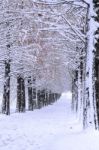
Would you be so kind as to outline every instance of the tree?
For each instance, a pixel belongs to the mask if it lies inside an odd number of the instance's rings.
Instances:
[[[4,14],[6,16],[8,16],[8,18],[3,18],[2,22],[1,23],[8,29],[4,31],[6,33],[4,34],[3,35],[3,36],[5,43],[2,43],[2,46],[5,47],[5,53],[6,51],[4,58],[5,56],[4,60],[5,70],[4,85],[3,97],[2,106],[2,113],[6,113],[8,116],[10,113],[10,66],[11,58],[10,60],[11,46],[11,37],[12,39],[11,30],[11,25],[9,17],[9,7],[8,3],[6,4],[4,0],[2,3],[2,5],[4,8],[3,12],[4,11],[5,11]],[[2,14],[1,15],[2,17]]]
[[[99,91],[99,67],[98,69],[99,65],[99,57],[98,59],[99,53],[99,27],[98,25],[95,32],[95,46],[94,44],[95,48],[95,66],[94,64],[95,69],[95,73],[96,81],[94,78],[95,82],[95,90],[94,88],[96,95],[95,94],[96,101],[96,110],[98,126],[99,128],[99,93],[98,95]],[[99,22],[99,4],[97,0],[93,0],[94,8],[94,12],[95,10],[96,14],[94,18],[97,23],[97,26]]]
[[[84,71],[83,72],[83,84],[82,97],[82,99],[80,94],[80,97],[83,101],[82,107],[83,113],[83,124],[84,128],[85,128],[90,125],[92,125],[96,127],[94,128],[98,128],[98,94],[98,73],[97,62],[98,64],[97,57],[97,50],[96,46],[98,41],[97,34],[98,29],[97,22],[99,20],[95,19],[98,18],[98,15],[96,14],[98,9],[94,7],[98,6],[97,4],[98,2],[93,0],[87,1],[89,0],[83,0],[81,1],[87,5],[87,12],[86,29],[86,36],[87,38],[85,46],[86,57],[85,57],[83,65],[84,65],[83,70],[86,70]]]

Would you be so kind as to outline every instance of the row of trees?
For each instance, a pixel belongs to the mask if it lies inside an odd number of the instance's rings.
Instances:
[[[96,129],[99,128],[99,80],[98,76],[99,72],[98,61],[99,41],[99,4],[98,0],[89,0],[91,1],[85,0],[85,1],[83,0],[83,3],[85,3],[87,7],[86,20],[86,33],[85,31],[86,36],[86,40],[85,47],[84,51],[85,53],[84,57],[81,57],[80,65],[76,71],[74,71],[73,86],[73,94],[75,98],[73,100],[73,106],[74,110],[76,110],[82,121],[83,125],[84,129],[85,128],[90,125],[92,126],[93,125]]]
[[[0,71],[1,79],[0,77],[1,86],[1,90],[3,94],[1,102],[1,109],[2,113],[10,114],[11,99],[11,95],[13,87],[10,87],[13,85],[17,87],[15,91],[14,89],[12,94],[17,93],[17,101],[16,103],[18,111],[24,111],[26,102],[25,98],[27,94],[30,100],[35,90],[37,94],[43,91],[49,95],[52,93],[59,93],[56,95],[60,95],[65,89],[70,89],[70,85],[71,79],[68,72],[68,66],[73,69],[77,66],[77,62],[75,62],[79,60],[79,55],[76,51],[77,42],[81,41],[80,34],[82,34],[78,32],[79,28],[83,28],[81,23],[85,21],[83,18],[84,14],[83,12],[84,8],[74,4],[70,3],[62,3],[50,4],[33,2],[32,0],[27,0],[23,1],[23,0],[16,1],[8,0],[9,1],[4,0],[0,2],[0,21],[1,19],[0,26]],[[29,89],[28,86],[30,78],[32,82]],[[76,28],[76,31],[72,25],[73,23]],[[72,16],[74,13],[74,19]],[[75,17],[78,15],[78,18]],[[73,65],[70,63],[73,62]],[[38,98],[38,96],[35,97]]]
[[[0,24],[1,28],[0,33],[0,52],[1,58],[0,56],[1,66],[1,86],[3,90],[3,97],[1,109],[2,113],[10,114],[10,102],[11,102],[10,98],[11,88],[11,83],[10,85],[13,76],[15,80],[13,80],[16,85],[17,89],[15,92],[17,93],[17,101],[16,103],[17,111],[22,112],[24,112],[26,108],[26,89],[28,89],[28,109],[30,110],[34,110],[34,104],[36,108],[39,108],[43,106],[43,105],[47,105],[53,102],[60,97],[60,91],[56,91],[50,88],[55,85],[52,83],[59,79],[54,77],[59,72],[55,72],[55,70],[57,63],[52,62],[49,59],[50,63],[46,60],[46,56],[48,59],[47,53],[47,49],[45,44],[42,45],[43,41],[40,40],[42,34],[40,30],[40,29],[43,24],[39,24],[41,20],[39,19],[41,16],[35,9],[39,6],[36,6],[36,4],[29,0],[25,1],[21,0],[22,1],[9,1],[4,0],[0,2],[0,18],[1,22]],[[54,68],[52,68],[53,63],[54,64]],[[55,55],[54,53],[52,54],[48,54],[51,55]],[[56,83],[55,87],[58,84]],[[41,11],[41,7],[40,10],[38,11]],[[17,80],[16,82],[14,81]]]
[[[72,85],[73,99],[72,104],[72,108],[77,111],[79,115],[82,120],[84,128],[88,123],[92,123],[96,125],[97,119],[96,104],[95,97],[93,100],[93,88],[95,88],[95,82],[93,85],[93,65],[94,63],[89,60],[93,60],[93,50],[94,49],[90,50],[90,45],[93,39],[91,37],[90,32],[89,27],[93,18],[93,14],[89,19],[90,12],[92,8],[88,6],[92,6],[83,1],[79,2],[74,1],[65,1],[52,3],[42,2],[36,2],[32,0],[2,0],[0,3],[0,44],[0,57],[1,87],[1,91],[3,91],[3,98],[1,108],[2,113],[10,114],[10,108],[12,100],[11,99],[11,94],[17,93],[16,108],[17,112],[24,112],[28,105],[28,110],[32,110],[35,108],[40,108],[45,105],[52,103],[58,99],[64,90],[70,90]],[[98,107],[98,100],[97,102],[97,109]],[[15,89],[12,87],[15,86]]]

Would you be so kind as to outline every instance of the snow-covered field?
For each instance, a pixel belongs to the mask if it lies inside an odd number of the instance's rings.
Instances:
[[[66,96],[64,93],[58,102],[53,105],[51,105],[40,110],[36,110],[32,112],[28,112],[21,114],[11,114],[11,116],[6,116],[0,115],[0,150],[98,150],[99,148],[99,132],[97,131],[91,130],[87,130],[83,131],[78,121],[75,116],[71,113],[70,106],[70,99],[66,98]]]

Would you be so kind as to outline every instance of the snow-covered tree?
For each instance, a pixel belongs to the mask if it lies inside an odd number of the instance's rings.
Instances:
[[[98,34],[99,27],[98,18],[98,14],[99,8],[98,1],[90,0],[82,0],[83,3],[86,4],[87,8],[87,11],[86,16],[87,14],[86,21],[86,36],[85,53],[85,58],[83,58],[83,69],[82,84],[80,80],[81,75],[78,74],[78,81],[80,81],[81,87],[81,91],[82,92],[78,91],[78,102],[81,103],[79,109],[80,107],[81,117],[82,119],[83,117],[83,126],[86,127],[90,125],[92,125],[96,127],[94,128],[98,128],[98,115],[99,110],[98,105],[98,57],[97,52],[99,35]]]

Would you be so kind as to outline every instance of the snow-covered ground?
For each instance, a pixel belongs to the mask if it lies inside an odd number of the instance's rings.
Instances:
[[[64,93],[58,102],[54,104],[44,108],[40,110],[36,110],[32,112],[28,112],[21,114],[15,113],[17,114],[11,114],[11,116],[6,116],[0,115],[0,150],[98,150],[99,148],[99,132],[97,131],[91,130],[87,130],[83,131],[78,121],[75,116],[71,113],[70,106],[70,99],[66,98],[66,96]]]

